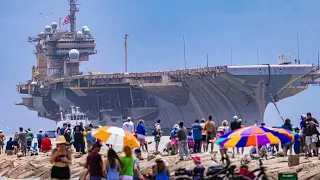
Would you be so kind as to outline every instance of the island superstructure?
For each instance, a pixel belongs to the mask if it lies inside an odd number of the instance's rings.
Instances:
[[[266,107],[270,102],[275,103],[282,99],[292,96],[306,89],[309,84],[319,84],[319,77],[318,68],[311,64],[291,64],[289,56],[285,54],[279,58],[279,64],[273,65],[221,66],[170,71],[152,72],[118,73],[107,73],[93,72],[86,74],[79,71],[79,64],[84,61],[89,61],[89,56],[97,53],[95,39],[90,30],[86,25],[80,31],[76,31],[76,14],[79,10],[75,0],[69,0],[70,13],[67,19],[70,23],[70,31],[62,31],[54,21],[51,25],[45,26],[45,31],[40,33],[35,37],[29,37],[28,41],[34,44],[36,49],[37,65],[32,68],[32,78],[25,83],[17,85],[18,92],[23,95],[21,103],[16,104],[25,106],[29,109],[37,112],[39,116],[59,122],[61,112],[68,111],[71,106],[80,107],[81,111],[86,113],[89,120],[94,123],[102,125],[113,125],[120,126],[127,117],[131,117],[135,122],[140,119],[144,119],[148,129],[152,128],[158,118],[162,120],[161,126],[166,130],[170,129],[179,121],[184,121],[187,126],[191,126],[195,119],[206,118],[209,114],[213,115],[214,121],[219,124],[225,119],[229,120],[235,115],[242,119],[245,124],[259,123],[263,121],[264,114]]]

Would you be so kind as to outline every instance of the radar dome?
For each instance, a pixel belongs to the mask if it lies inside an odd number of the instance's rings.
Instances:
[[[40,32],[40,35],[44,35],[44,32]]]
[[[87,26],[83,26],[82,28],[82,32],[83,31],[89,27]]]
[[[50,32],[51,30],[51,26],[47,25],[46,27],[45,25],[45,30],[46,32]]]
[[[72,59],[78,59],[80,54],[78,50],[77,49],[73,49],[69,51],[69,58]]]
[[[89,32],[91,32],[89,28],[85,28],[87,29],[84,29],[84,34],[87,35],[91,33]]]
[[[52,22],[51,27],[53,28],[51,29],[56,29],[58,25],[56,22]]]
[[[78,37],[80,37],[84,34],[80,31],[78,31],[77,34]]]

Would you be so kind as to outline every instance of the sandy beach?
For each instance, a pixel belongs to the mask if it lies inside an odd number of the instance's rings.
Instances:
[[[15,155],[12,156],[0,155],[0,177],[16,179],[36,178],[45,179],[50,179],[50,174],[51,164],[49,163],[50,153],[39,153],[39,156],[33,156],[21,157],[19,158]],[[278,173],[288,173],[297,172],[300,180],[320,179],[320,174],[318,173],[320,169],[320,164],[318,158],[310,158],[300,157],[300,164],[293,167],[288,167],[288,157],[277,157],[269,156],[267,160],[263,160],[264,165],[267,167],[267,172],[271,179],[278,179]],[[166,154],[162,154],[162,156],[169,164],[172,177],[174,174],[173,170],[180,168],[193,169],[194,165],[191,159],[184,161],[178,161],[178,155],[168,156]],[[72,178],[77,179],[81,178],[85,172],[84,166],[86,155],[80,156],[76,153],[73,153],[73,163],[71,167]],[[206,168],[210,166],[219,164],[221,159],[218,153],[211,154],[209,153],[202,153],[200,156],[204,165]],[[154,159],[148,160],[148,156],[153,156],[152,152],[154,149],[154,144],[150,144],[150,153],[144,153],[143,156],[144,160],[139,163],[143,172],[149,172],[151,167],[154,163]],[[232,164],[237,165],[237,171],[239,167],[241,158],[245,155],[236,155],[236,157],[231,160]],[[258,167],[258,160],[252,160],[247,164],[251,170]],[[105,158],[106,156],[108,148],[104,146],[101,151],[101,153]],[[165,140],[169,137],[163,137],[160,146],[161,150],[165,145]],[[248,148],[245,148],[245,154],[248,154]],[[152,140],[152,137],[148,137],[148,141]],[[215,152],[217,152],[217,148],[215,145]],[[231,149],[229,151],[230,154]]]

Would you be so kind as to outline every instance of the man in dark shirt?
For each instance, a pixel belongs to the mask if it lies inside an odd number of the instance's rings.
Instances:
[[[319,140],[319,136],[318,138],[319,133],[317,129],[318,126],[319,128],[319,124],[318,121],[314,118],[312,116],[310,112],[307,113],[307,118],[305,121],[304,125],[302,129],[302,132],[305,132],[306,137],[305,138],[305,142],[307,146],[309,151],[308,155],[311,156],[311,150],[313,150],[315,156],[318,156],[318,149],[316,146],[316,145]]]
[[[232,132],[238,130],[236,129],[240,129],[240,123],[238,121],[238,117],[236,116],[233,117],[233,122],[230,123],[230,129]],[[233,147],[233,152],[232,157],[234,157],[235,151],[234,153],[234,149]],[[239,148],[237,148],[237,154],[239,154]]]
[[[102,179],[104,173],[103,170],[103,163],[101,155],[99,153],[102,145],[99,143],[95,143],[92,148],[92,150],[87,157],[86,164],[85,163],[85,168],[88,169],[86,176],[89,172],[90,176],[90,180],[101,180],[101,177]]]

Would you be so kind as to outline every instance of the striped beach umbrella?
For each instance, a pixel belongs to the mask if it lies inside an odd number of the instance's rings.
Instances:
[[[299,139],[300,137],[299,133],[295,132],[296,131],[291,131],[287,129],[279,128],[269,128],[275,131],[279,132],[286,135],[292,139],[292,141],[293,143],[295,139]]]
[[[260,126],[254,125],[252,126],[251,126],[239,129],[233,132],[228,133],[220,137],[219,138],[216,142],[217,144],[222,146],[223,147],[241,147],[256,146],[260,146],[268,144],[270,144],[287,143],[292,141],[292,138],[291,138],[287,135],[276,131],[271,129],[264,126]]]
[[[112,126],[105,126],[94,130],[92,134],[94,137],[102,141],[112,145],[116,147],[121,147],[128,146],[132,148],[136,148],[140,147],[139,143],[135,136],[128,131],[121,128],[116,127]]]

